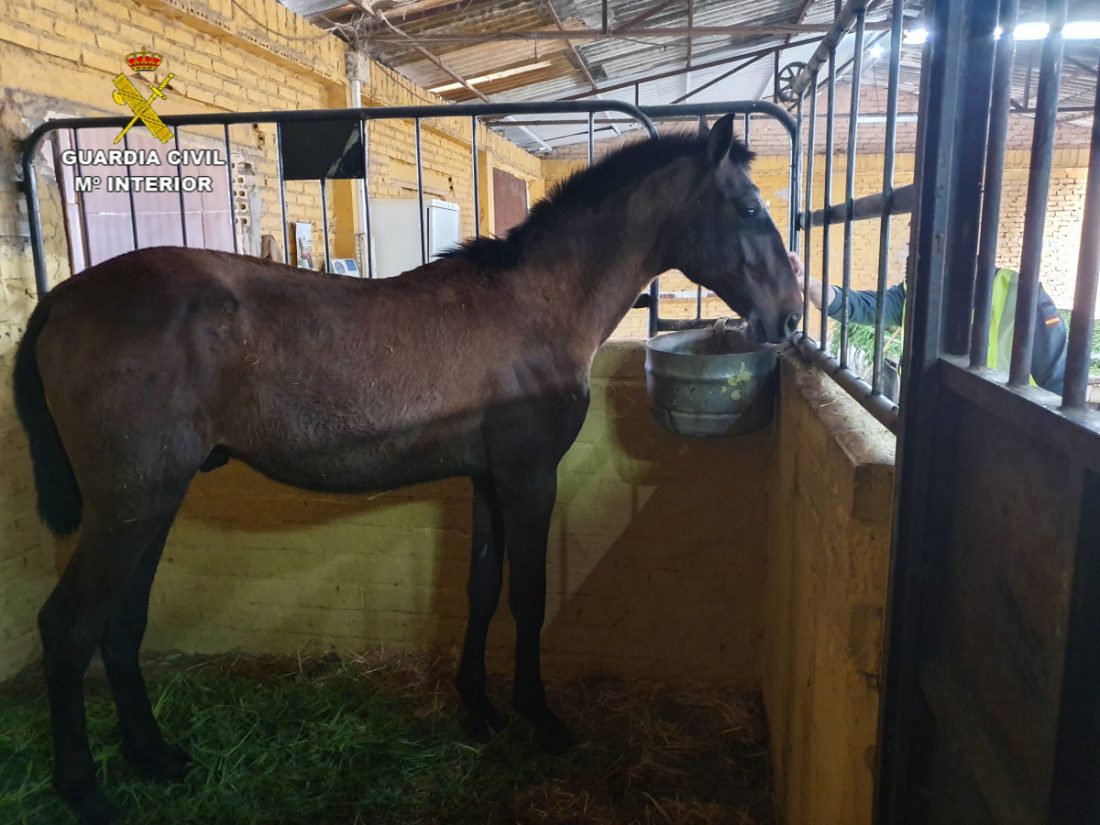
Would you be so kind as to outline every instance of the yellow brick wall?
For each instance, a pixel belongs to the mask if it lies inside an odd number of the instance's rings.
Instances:
[[[831,823],[870,825],[892,506],[894,438],[826,375],[805,365],[795,356],[781,361],[779,426],[775,428],[771,485],[763,692],[768,722],[775,797],[780,820],[788,825]]]
[[[544,635],[545,671],[556,676],[607,673],[681,680],[702,679],[752,686],[759,683],[763,593],[771,435],[767,430],[738,439],[686,440],[662,433],[649,419],[640,343],[605,345],[593,365],[591,411],[578,439],[560,467],[558,503],[550,533],[547,624]],[[173,529],[155,587],[148,646],[215,652],[238,647],[254,651],[353,650],[376,645],[450,652],[460,645],[465,626],[471,504],[467,480],[455,480],[374,496],[316,495],[274,484],[235,462],[196,480]],[[505,597],[490,639],[490,664],[496,669],[511,668],[512,628]]]

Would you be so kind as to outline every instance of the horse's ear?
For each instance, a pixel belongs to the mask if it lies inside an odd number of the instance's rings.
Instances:
[[[727,155],[734,141],[733,125],[734,121],[734,114],[727,114],[718,120],[709,133],[707,149],[708,158],[716,165]]]

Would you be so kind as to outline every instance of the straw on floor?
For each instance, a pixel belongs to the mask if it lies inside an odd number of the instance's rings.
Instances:
[[[768,825],[773,822],[761,709],[757,695],[715,689],[673,690],[650,683],[610,678],[549,685],[550,699],[578,735],[578,746],[561,758],[536,751],[527,726],[517,721],[487,743],[470,742],[463,734],[451,686],[454,663],[432,657],[376,652],[348,659],[162,655],[147,660],[146,670],[158,717],[170,738],[186,747],[194,762],[184,783],[164,786],[138,780],[121,759],[112,707],[101,672],[89,675],[89,727],[107,793],[132,825],[184,823],[224,825],[274,823],[595,823],[696,823]],[[34,669],[0,688],[0,822],[53,825],[73,821],[50,791],[48,719],[40,674]],[[507,707],[508,683],[494,679],[490,689],[500,707]]]

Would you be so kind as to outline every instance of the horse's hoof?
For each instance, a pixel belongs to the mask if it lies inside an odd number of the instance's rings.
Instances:
[[[477,711],[467,708],[465,726],[468,735],[473,741],[482,742],[487,742],[492,736],[505,728],[507,724],[507,720],[496,708],[492,703],[486,700]]]
[[[179,782],[185,777],[190,761],[187,753],[177,746],[165,744],[160,748],[154,751],[125,751],[124,756],[129,764],[140,774],[148,779],[160,782]]]
[[[575,738],[567,725],[548,708],[544,707],[533,713],[524,713],[521,709],[519,712],[530,721],[534,729],[535,743],[541,750],[554,755],[562,755],[571,749],[575,743]]]
[[[61,786],[55,785],[58,794],[74,813],[80,825],[110,825],[116,821],[116,813],[113,807],[107,800],[95,780],[74,785]]]

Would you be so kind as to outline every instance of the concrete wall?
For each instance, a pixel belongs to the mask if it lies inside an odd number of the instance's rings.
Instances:
[[[763,691],[768,718],[777,808],[785,825],[870,824],[886,582],[890,541],[894,437],[821,372],[790,356],[781,361],[779,420],[775,438],[769,538]]]

